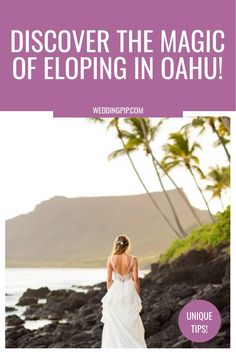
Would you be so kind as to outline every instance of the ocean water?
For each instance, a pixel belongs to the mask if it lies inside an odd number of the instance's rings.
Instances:
[[[106,281],[106,268],[6,268],[6,287],[5,285],[6,300],[5,305],[9,307],[15,307],[17,311],[11,312],[7,312],[6,315],[15,314],[24,319],[23,313],[27,307],[24,306],[15,306],[19,299],[27,288],[36,289],[47,286],[50,290],[67,289],[72,289],[76,291],[82,291],[79,286],[93,285],[101,282]],[[39,320],[35,321],[26,321],[24,325],[26,328],[35,329],[43,326],[52,321],[46,320]],[[138,271],[141,278],[150,271],[146,269]],[[42,303],[44,300],[40,300]]]

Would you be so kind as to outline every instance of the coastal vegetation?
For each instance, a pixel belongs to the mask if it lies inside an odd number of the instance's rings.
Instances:
[[[205,224],[198,228],[193,230],[184,240],[175,240],[172,245],[168,248],[166,252],[161,255],[160,258],[161,263],[166,263],[174,260],[179,256],[188,252],[193,249],[198,250],[204,249],[208,251],[213,251],[215,248],[220,246],[225,247],[226,252],[228,251],[230,243],[230,206],[223,212],[217,214],[216,218],[216,222],[213,224]]]

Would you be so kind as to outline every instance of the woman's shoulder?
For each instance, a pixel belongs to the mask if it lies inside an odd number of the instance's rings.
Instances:
[[[130,256],[133,262],[137,262],[138,261],[138,257],[134,255],[127,255]]]
[[[109,255],[108,259],[116,259],[123,258],[124,255],[122,254],[117,254],[115,255]],[[127,257],[132,258],[133,258],[134,261],[137,261],[138,259],[138,257],[134,255],[128,254],[126,254]]]
[[[113,259],[119,258],[123,258],[124,254],[117,254],[115,255],[111,255],[107,258],[115,258]],[[137,256],[130,254],[126,254],[127,257],[132,258],[135,260],[139,259],[138,258]]]
[[[127,256],[133,258],[135,260],[137,260],[137,256],[131,254],[127,254]]]

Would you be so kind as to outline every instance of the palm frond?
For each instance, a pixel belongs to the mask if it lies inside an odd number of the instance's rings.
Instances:
[[[111,118],[107,126],[107,130],[108,129],[112,128],[119,124],[119,118]]]
[[[192,160],[195,164],[199,164],[200,162],[198,157],[194,155],[191,155],[190,160],[191,158],[191,162]]]
[[[191,169],[196,171],[197,173],[201,178],[201,179],[205,179],[207,177],[205,175],[199,166],[195,165],[193,165],[192,164]]]
[[[213,147],[218,147],[222,145],[222,142],[226,145],[230,143],[230,140],[224,137],[221,137],[222,141],[218,140],[220,139],[216,140],[213,144]]]
[[[108,155],[108,160],[111,160],[117,158],[126,154],[128,150],[129,153],[133,150],[119,149],[114,151]]]
[[[143,140],[138,137],[133,137],[129,139],[128,140],[126,144],[126,148],[129,150],[130,149],[136,149],[140,147],[142,145],[143,141]]]
[[[106,119],[104,118],[85,118],[89,121],[95,123],[105,123]]]
[[[168,172],[177,166],[180,166],[181,164],[182,163],[178,160],[174,160],[174,159],[169,161],[165,158],[166,159],[162,160],[162,164],[167,172]]]

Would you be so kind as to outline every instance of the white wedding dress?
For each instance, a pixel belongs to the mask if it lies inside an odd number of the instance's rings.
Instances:
[[[136,289],[132,279],[133,255],[130,266],[125,275],[121,275],[114,267],[111,256],[109,257],[114,273],[114,279],[112,284],[101,300],[102,304],[102,316],[101,321],[104,323],[102,335],[102,341],[101,348],[147,348],[144,336],[145,331],[140,314],[139,314],[142,308],[141,299]]]

